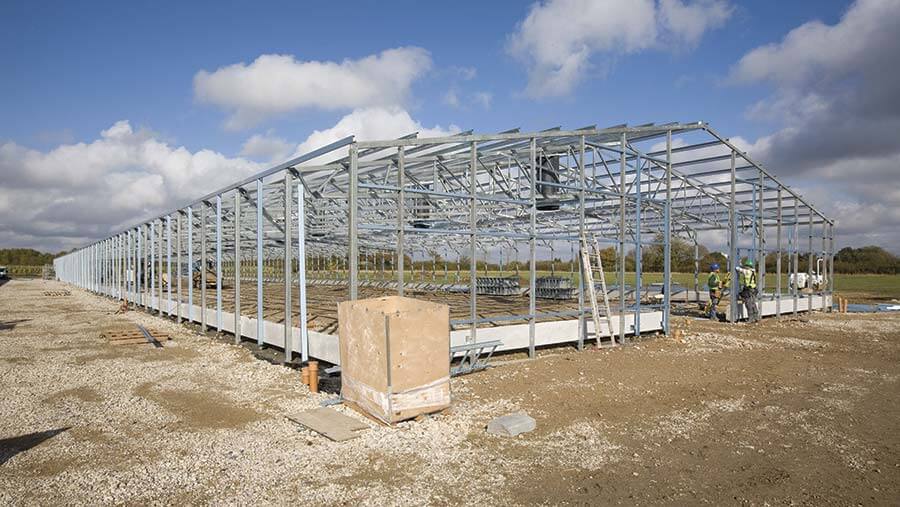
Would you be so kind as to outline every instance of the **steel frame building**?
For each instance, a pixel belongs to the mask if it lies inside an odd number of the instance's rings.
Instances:
[[[509,131],[484,135],[465,132],[446,137],[420,138],[414,133],[394,140],[358,141],[351,136],[293,159],[79,249],[54,261],[58,279],[175,318],[264,343],[284,348],[287,361],[296,354],[338,363],[337,336],[293,323],[307,323],[307,290],[318,283],[341,288],[343,299],[357,299],[363,286],[402,294],[414,283],[417,290],[457,292],[468,296],[466,317],[452,320],[451,344],[471,343],[484,339],[502,339],[505,349],[527,349],[532,357],[541,345],[571,342],[582,348],[587,340],[608,336],[620,344],[649,331],[670,332],[672,302],[701,300],[697,246],[702,235],[721,235],[728,246],[729,273],[743,255],[762,260],[767,253],[777,253],[775,288],[760,298],[763,316],[831,307],[835,223],[706,123],[698,122],[529,132]],[[573,265],[581,237],[594,237],[617,250],[612,329],[594,330],[585,301],[585,287],[578,275],[577,306],[565,311],[540,311],[536,289],[538,257],[569,249]],[[529,288],[515,297],[528,298],[528,313],[486,316],[479,311],[478,259],[508,260],[514,250],[518,262],[520,249],[527,252]],[[457,273],[455,284],[421,283],[404,263],[438,254],[468,264],[468,278]],[[680,236],[694,243],[694,288],[680,291],[672,285],[671,238]],[[798,275],[801,255],[809,258],[807,271],[823,262],[828,284],[816,294],[782,287],[783,273]],[[663,285],[657,288],[643,283],[642,250],[660,242],[664,253]],[[242,312],[241,281],[255,285],[256,314]],[[733,322],[741,317],[734,290],[727,319]],[[274,283],[284,290],[274,304],[263,286]],[[264,314],[272,304],[283,306],[280,322]],[[222,307],[225,293],[235,303],[233,312]],[[634,273],[626,273],[626,256],[634,256]],[[758,262],[759,281],[765,283],[765,262]],[[200,280],[196,289],[190,276],[199,266]],[[653,293],[662,304],[642,303]]]

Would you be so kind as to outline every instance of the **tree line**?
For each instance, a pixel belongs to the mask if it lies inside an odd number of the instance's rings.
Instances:
[[[8,248],[6,249],[0,249],[0,265],[9,266],[38,266],[46,264],[52,264],[54,259],[67,253],[68,252],[60,252],[55,254],[49,253],[45,253],[29,248]]]
[[[900,258],[878,246],[865,246],[860,248],[844,247],[835,254],[834,269],[836,273],[855,274],[900,274]],[[45,253],[33,249],[12,248],[0,250],[0,265],[11,266],[38,266],[52,263],[53,259],[69,252]],[[673,238],[671,242],[672,272],[694,272],[694,245],[681,238]],[[655,244],[645,246],[642,250],[642,270],[646,272],[663,272],[664,256],[662,237],[656,237]],[[727,267],[727,259],[722,253],[710,251],[706,246],[698,245],[701,272],[708,270],[710,264],[717,263]],[[578,270],[577,263],[573,267],[572,259],[550,259],[537,261],[537,269],[541,271],[557,270],[562,271]],[[614,246],[601,249],[601,257],[607,271],[617,267],[618,254]],[[503,266],[504,271],[529,270],[528,261],[506,261]],[[407,255],[405,265],[421,270],[431,270],[431,261],[414,260]],[[500,262],[486,262],[480,259],[477,264],[479,270],[500,271]],[[766,256],[766,272],[776,272],[777,253],[771,253]],[[635,254],[633,249],[626,254],[625,269],[632,272],[635,268]],[[799,271],[806,273],[809,257],[801,253],[799,260]],[[789,254],[782,253],[782,272],[786,274],[789,270]],[[435,258],[437,269],[442,269],[445,260],[436,253]],[[465,256],[459,260],[463,270],[468,270],[469,260]],[[456,259],[446,259],[449,269],[455,270]],[[371,258],[369,269],[380,268],[380,260],[373,263]],[[390,270],[391,261],[387,259],[384,265]],[[361,265],[366,265],[361,257]]]

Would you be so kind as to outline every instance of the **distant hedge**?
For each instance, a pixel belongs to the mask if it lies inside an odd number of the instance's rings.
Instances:
[[[836,273],[854,274],[900,274],[900,258],[878,246],[865,246],[860,248],[845,247],[836,253],[834,269]],[[16,273],[13,266],[21,266],[23,270],[31,272],[33,268],[53,263],[53,259],[66,253],[49,254],[30,249],[18,248],[14,249],[0,249],[0,265],[8,266],[12,274]],[[693,245],[678,237],[672,239],[672,272],[694,272],[694,254]],[[663,267],[663,256],[662,237],[658,234],[653,245],[645,246],[643,250],[643,271],[648,272],[661,272]],[[705,271],[710,263],[717,262],[725,266],[728,262],[720,252],[711,252],[701,244],[697,250],[701,258],[700,267],[701,271]],[[567,270],[572,268],[569,260],[557,259],[552,261],[542,260],[537,262],[537,270],[549,270],[552,264],[556,270]],[[613,248],[606,248],[600,253],[607,270],[614,269],[617,251]],[[504,268],[508,270],[514,270],[517,264],[523,271],[528,269],[527,261],[510,261],[507,257]],[[416,266],[420,269],[430,269],[431,261],[413,261],[408,255],[406,260],[407,266]],[[766,258],[767,272],[774,272],[778,255],[771,253]],[[626,270],[634,270],[634,254],[633,250],[628,253],[626,260]],[[800,255],[799,272],[807,271],[808,256]],[[782,255],[782,272],[788,273],[788,253]],[[499,263],[488,263],[489,269],[499,269]],[[443,263],[443,259],[437,253],[434,259],[439,263]],[[468,267],[468,258],[463,258],[461,264]],[[484,268],[484,261],[478,261],[479,269]],[[389,269],[390,261],[385,262]]]
[[[0,265],[11,266],[41,266],[45,264],[52,264],[53,260],[57,257],[65,254],[67,252],[62,252],[55,254],[45,253],[32,249],[16,248],[10,249],[0,249]]]

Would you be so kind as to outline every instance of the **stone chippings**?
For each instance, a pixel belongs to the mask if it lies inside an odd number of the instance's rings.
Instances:
[[[0,465],[0,504],[67,502],[72,504],[125,503],[266,503],[290,497],[292,501],[382,504],[440,502],[446,493],[431,485],[456,483],[456,469],[472,462],[473,446],[466,440],[471,431],[482,431],[489,417],[518,408],[507,403],[456,403],[450,413],[387,427],[375,424],[344,406],[332,407],[371,426],[357,440],[333,443],[286,419],[288,415],[317,407],[333,394],[309,392],[294,371],[253,358],[247,349],[201,335],[170,321],[136,311],[114,316],[117,303],[75,289],[68,298],[44,298],[43,291],[63,287],[59,283],[13,281],[0,291],[0,314],[3,321],[28,320],[0,333],[0,378],[4,384],[0,405],[0,439],[55,429],[69,428]],[[103,328],[136,324],[168,333],[172,338],[162,350],[139,346],[111,346],[98,337]],[[487,477],[470,499],[490,501],[490,488],[504,483],[502,474]],[[395,472],[397,485],[367,479],[367,473],[381,473],[398,462],[406,464]]]
[[[896,316],[815,315],[725,327],[698,320],[678,339],[659,338],[627,347],[576,352],[554,349],[541,352],[537,362],[512,356],[494,358],[495,369],[452,379],[453,405],[447,412],[386,428],[341,405],[332,408],[369,426],[357,439],[336,443],[288,421],[287,416],[316,407],[334,394],[311,394],[299,381],[298,372],[254,358],[247,349],[142,312],[114,315],[117,303],[73,289],[67,297],[45,297],[42,292],[65,287],[55,282],[14,280],[0,288],[0,440],[51,430],[66,430],[17,455],[0,446],[0,505],[193,504],[278,504],[312,502],[318,505],[543,504],[642,503],[796,503],[889,504],[898,494],[895,386],[900,379],[895,362],[882,359],[896,357],[900,319]],[[164,348],[111,346],[98,337],[103,329],[137,323],[173,336]],[[485,432],[493,418],[526,410],[538,427],[511,439]],[[770,470],[778,485],[756,478],[757,470]],[[718,484],[743,484],[741,493],[709,487]]]

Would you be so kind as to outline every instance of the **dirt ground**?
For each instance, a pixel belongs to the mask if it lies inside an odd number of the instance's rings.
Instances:
[[[550,349],[531,362],[514,355],[498,358],[493,369],[452,380],[454,407],[447,413],[390,428],[377,425],[341,406],[336,409],[371,425],[359,438],[338,444],[303,429],[286,418],[334,395],[308,393],[296,371],[256,359],[249,350],[136,311],[114,316],[116,303],[72,288],[70,296],[45,296],[43,292],[66,289],[57,282],[13,280],[0,288],[0,504],[287,504],[307,501],[325,505],[517,504],[828,504],[897,505],[900,493],[900,315],[821,314],[735,326],[678,318],[684,339],[652,337],[633,345],[610,350]],[[164,348],[110,345],[98,336],[101,331],[137,322],[173,336]],[[537,419],[537,430],[514,438],[494,437],[483,430],[491,418],[522,409]]]

